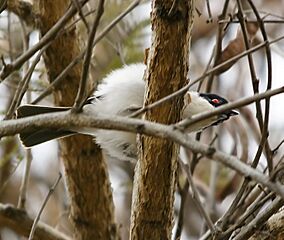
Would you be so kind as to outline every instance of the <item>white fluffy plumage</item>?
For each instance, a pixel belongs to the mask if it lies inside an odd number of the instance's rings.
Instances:
[[[89,104],[84,107],[84,111],[92,113],[95,112],[99,114],[111,116],[112,115],[116,115],[125,116],[142,107],[144,98],[145,84],[143,80],[143,76],[145,68],[145,65],[141,64],[132,64],[113,71],[103,79],[102,83],[98,86],[98,90],[94,94],[94,99],[91,104]],[[85,132],[90,133],[91,131],[96,138],[96,141],[107,154],[114,158],[129,161],[135,161],[137,153],[136,146],[136,134],[127,132],[111,130],[91,129],[86,129]]]
[[[143,64],[130,64],[132,65],[127,65],[120,69],[115,70],[105,77],[95,93],[92,103],[85,106],[83,110],[90,113],[95,112],[104,115],[115,115],[126,116],[137,110],[143,106],[145,87],[145,82],[143,81],[143,77],[146,66]],[[96,141],[109,156],[128,161],[134,161],[137,159],[136,138],[136,134],[126,132],[111,130],[91,129],[87,129],[83,132],[89,133],[91,132],[96,137]],[[187,118],[201,112],[213,110],[215,108],[204,99],[199,97],[197,92],[188,92],[185,98],[185,107],[183,111],[183,118]],[[199,123],[191,127],[188,132],[196,131],[211,124],[213,120],[208,120],[205,122]]]
[[[112,72],[103,79],[93,97],[89,98],[83,108],[84,113],[92,115],[96,114],[106,116],[110,118],[114,116],[127,116],[139,109],[143,106],[145,90],[145,84],[143,77],[146,66],[143,64],[131,64],[123,67]],[[31,147],[46,141],[78,133],[82,133],[95,136],[97,142],[108,155],[117,159],[131,161],[136,161],[137,157],[136,140],[136,134],[114,130],[110,130],[82,128],[76,128],[72,127],[72,129],[60,129],[52,133],[49,129],[34,129],[20,134],[20,139],[26,147]],[[227,103],[227,100],[215,94],[207,93],[188,92],[184,95],[184,107],[182,111],[182,119],[189,118],[197,114],[213,110],[217,107]],[[24,105],[17,108],[17,117],[20,118],[44,113],[65,111],[71,108],[50,107],[44,106]],[[235,111],[230,110],[220,115],[197,123],[186,129],[187,132],[199,131],[208,126],[218,124],[230,118],[230,116],[237,115]]]

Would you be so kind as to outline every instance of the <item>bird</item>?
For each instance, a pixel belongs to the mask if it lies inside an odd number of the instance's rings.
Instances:
[[[110,116],[128,116],[142,108],[144,99],[145,84],[143,77],[146,66],[142,63],[137,63],[124,66],[111,72],[102,80],[97,89],[91,97],[86,100],[82,111],[87,114],[100,114]],[[96,138],[96,143],[100,145],[107,155],[113,158],[133,162],[137,161],[136,134],[128,132],[114,130],[94,129],[51,129],[43,128],[21,133],[19,135],[21,141],[25,147],[32,147],[36,145],[53,139],[60,138],[80,133],[92,135]],[[210,93],[200,93],[192,91],[187,91],[184,97],[184,107],[182,111],[182,118],[185,119],[204,112],[211,111],[218,107],[228,103],[226,99],[216,94]],[[21,118],[46,113],[66,111],[72,109],[68,107],[54,107],[34,105],[23,105],[18,108],[16,113],[17,118]],[[210,126],[218,125],[232,116],[239,114],[234,110],[229,110],[221,114],[202,121],[195,124],[186,129],[188,133],[200,131]]]

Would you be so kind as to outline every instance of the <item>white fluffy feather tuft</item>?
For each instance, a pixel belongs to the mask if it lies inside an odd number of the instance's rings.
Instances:
[[[144,99],[145,83],[143,80],[144,71],[146,66],[143,64],[131,64],[123,67],[112,72],[102,81],[94,95],[96,98],[91,105],[90,103],[83,108],[85,112],[102,114],[105,115],[118,115],[122,116],[129,115],[131,111],[142,107]],[[96,138],[96,142],[105,150],[107,154],[114,158],[129,161],[136,161],[137,157],[136,142],[136,134],[126,132],[111,130],[91,129],[85,129],[84,132],[90,134],[90,130]]]

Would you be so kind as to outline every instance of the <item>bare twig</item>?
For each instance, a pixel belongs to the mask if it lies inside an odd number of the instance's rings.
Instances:
[[[80,128],[84,127],[89,128],[94,128],[113,129],[125,131],[142,133],[148,135],[169,139],[196,153],[200,152],[202,154],[213,160],[217,161],[238,172],[244,176],[249,177],[258,183],[263,185],[284,198],[284,188],[276,182],[276,183],[271,182],[264,174],[252,168],[241,162],[238,158],[221,152],[207,145],[195,141],[189,138],[187,134],[182,133],[171,126],[150,122],[143,120],[117,116],[91,116],[84,114],[71,114],[68,112],[62,112],[58,113],[54,113],[41,115],[14,120],[2,121],[0,128],[0,136],[8,135],[12,135],[20,132],[24,132],[30,129],[36,129],[46,127],[57,129],[60,128],[66,128],[66,126],[76,126],[76,128]]]
[[[28,240],[32,240],[38,223],[40,219],[40,217],[50,197],[54,191],[56,187],[61,179],[62,176],[60,172],[58,176],[58,177],[55,182],[53,186],[50,189],[45,199],[44,200],[44,201],[36,217],[34,220],[29,236]]]
[[[224,34],[224,28],[225,30],[224,24],[218,24],[218,32],[216,38],[216,43],[214,49],[214,59],[213,68],[217,66],[221,55],[222,47],[222,41]],[[228,2],[230,1],[226,1],[223,8],[222,12],[220,16],[218,16],[218,19],[223,19],[227,16],[226,15],[228,8]],[[207,92],[209,92],[212,86],[214,76],[214,72],[208,76],[208,83],[206,89]],[[211,9],[210,8],[209,3],[207,0],[207,8]]]
[[[29,235],[30,230],[33,223],[33,219],[30,218],[25,211],[16,208],[11,205],[5,205],[1,203],[0,204],[0,225],[3,226],[8,227],[13,230],[13,231],[26,237],[30,236]],[[48,225],[40,221],[41,222],[38,222],[34,237],[34,239],[41,240],[71,240],[71,238]]]
[[[178,4],[178,0],[173,0],[172,6],[171,7],[168,13],[168,16],[171,17],[173,16],[176,11],[177,5]]]
[[[163,98],[162,98],[154,103],[146,106],[128,116],[131,117],[136,117],[146,112],[147,111],[156,107],[167,101],[168,101],[185,93],[191,87],[211,74],[215,72],[224,66],[229,63],[237,60],[245,56],[250,53],[252,53],[258,50],[266,45],[266,43],[264,42],[242,53],[237,55],[209,70],[204,74],[196,79],[192,81],[182,88],[175,92]],[[284,36],[282,36],[278,38],[269,42],[269,45],[282,40],[284,39]]]
[[[226,231],[218,232],[220,233],[216,239],[219,240],[223,240],[228,239],[233,232],[237,229],[242,227],[246,224],[248,224],[248,219],[250,218],[254,218],[257,214],[263,205],[267,202],[273,197],[274,193],[267,194],[263,193],[260,195],[259,195],[257,199],[248,207],[246,212],[241,216],[238,216],[238,218],[235,223],[233,221],[230,223],[234,223],[233,225],[229,227]],[[244,199],[247,197],[245,196],[242,198]],[[235,207],[238,208],[238,207],[239,206]],[[239,205],[240,206],[241,202]]]
[[[44,92],[33,101],[32,104],[35,104],[42,100],[42,99],[50,94],[53,90],[53,89],[59,85],[62,79],[67,75],[69,71],[83,59],[85,52],[86,51],[83,51],[64,69],[48,87],[44,91]],[[93,46],[94,47],[111,29],[128,14],[136,7],[140,4],[141,0],[136,0],[131,4],[105,28],[98,36],[95,40]]]
[[[283,206],[284,202],[283,198],[277,197],[274,201],[248,224],[245,226],[243,228],[239,234],[233,239],[237,240],[248,239],[254,232],[256,228],[257,225],[258,229],[260,227],[275,213]]]
[[[211,23],[213,21],[210,5],[209,0],[206,0],[206,4],[208,13],[208,18],[207,23]]]
[[[195,115],[192,117],[188,119],[183,120],[176,124],[174,126],[180,129],[184,129],[184,130],[190,126],[198,122],[220,114],[229,110],[239,108],[252,103],[258,100],[264,99],[272,95],[282,93],[284,90],[284,86],[279,88],[261,93],[256,94],[250,97],[244,98],[237,101],[226,104],[217,108],[212,111]]]
[[[89,67],[92,55],[93,48],[93,44],[97,29],[99,23],[104,11],[104,0],[100,0],[98,4],[97,12],[94,21],[89,37],[85,53],[82,74],[81,78],[78,92],[73,106],[72,111],[77,112],[81,111],[83,105],[86,97],[86,88],[89,70]]]
[[[247,28],[243,12],[242,2],[239,0],[237,0],[238,10],[237,16],[240,22],[240,25],[242,30],[245,46],[247,50],[251,48],[251,44],[249,40]],[[264,144],[259,144],[259,152],[262,152],[262,150],[267,143],[266,143],[265,139],[267,139],[268,135],[267,136],[267,131],[265,131],[264,124],[263,115],[260,103],[259,101],[255,101],[256,109],[256,116],[261,132],[264,131],[261,137],[262,138],[261,142]],[[247,54],[249,66],[250,71],[252,84],[254,93],[258,93],[259,91],[259,79],[257,78],[253,59],[252,54]],[[266,109],[266,121],[268,125],[268,120],[269,114],[267,111],[270,108],[267,108]],[[268,164],[270,171],[272,167],[271,162],[271,161],[268,161]],[[255,158],[255,163],[258,164],[259,160],[259,158]],[[268,107],[269,107],[269,100],[268,102]],[[270,155],[268,152],[268,156]],[[269,82],[268,85],[269,87]]]
[[[45,46],[47,44],[55,39],[58,34],[71,18],[75,15],[77,11],[76,7],[73,4],[67,11],[47,33],[42,37],[40,41],[23,54],[14,61],[14,62],[3,67],[0,74],[0,78],[2,81],[14,71],[19,68],[31,57],[39,50]],[[82,6],[89,0],[81,0],[81,4]]]
[[[7,0],[1,0],[0,3],[0,14],[6,9],[7,5]]]
[[[181,237],[182,232],[183,228],[184,218],[184,209],[188,193],[189,183],[187,179],[182,186],[178,186],[180,187],[180,196],[181,200],[180,201],[180,205],[178,214],[177,223],[176,231],[174,235],[174,240],[179,240]]]
[[[273,154],[273,155],[277,153],[278,150],[284,142],[284,139],[272,150]]]
[[[78,0],[72,0],[73,4],[76,6],[77,10],[78,13],[88,32],[89,32],[89,26],[87,21],[82,11],[82,6],[80,6],[80,4]]]
[[[26,154],[26,163],[24,173],[22,179],[20,190],[19,198],[18,202],[18,206],[16,206],[20,209],[24,209],[25,208],[26,198],[27,189],[30,173],[31,164],[32,160],[32,156],[31,149],[27,149]]]
[[[8,185],[9,181],[11,180],[19,166],[20,166],[21,161],[18,161],[16,165],[16,167],[15,165],[11,171],[10,171],[9,175],[6,180],[5,182],[1,183],[0,194],[0,196]]]
[[[10,119],[12,118],[15,111],[20,104],[21,101],[25,93],[28,88],[29,83],[34,70],[36,66],[39,61],[42,54],[45,50],[47,48],[47,44],[38,54],[33,62],[30,67],[26,74],[20,82],[17,89],[11,104],[7,113],[5,117],[5,120]]]
[[[186,173],[187,179],[188,180],[191,191],[192,198],[196,205],[201,215],[202,216],[203,216],[207,225],[211,232],[211,235],[214,235],[215,231],[216,233],[216,228],[213,223],[211,219],[205,210],[202,204],[200,199],[199,194],[194,184],[190,170],[188,165],[184,163],[179,159],[179,163],[181,167],[184,171]]]
[[[22,177],[21,185],[19,194],[18,203],[17,207],[20,209],[24,209],[25,207],[27,191],[30,174],[31,165],[32,159],[32,154],[31,149],[27,149],[26,152],[26,160],[24,173]],[[27,51],[28,49],[29,38],[29,34],[27,33],[26,28],[24,23],[20,18],[20,21],[22,29],[22,35],[23,41],[24,51]],[[23,74],[25,74],[26,75],[29,71],[29,61],[27,61],[24,65],[23,70]],[[27,99],[27,103],[30,103],[31,99],[31,95],[30,91],[27,91],[26,97]],[[22,92],[24,92],[25,88],[23,88]],[[27,85],[26,88],[28,87]]]
[[[283,24],[284,22],[284,20],[263,20],[263,23],[268,24]],[[228,23],[239,24],[240,22],[239,20],[235,20],[229,19],[231,20],[221,20],[217,22],[220,23]],[[250,23],[259,23],[259,21],[257,20],[248,20],[245,22]]]
[[[266,90],[267,90],[271,89],[272,85],[272,60],[270,46],[266,43],[265,50],[267,58],[267,72],[268,70],[267,77],[267,86]],[[270,98],[265,99],[265,108],[264,119],[263,128],[261,129],[262,133],[262,138],[266,138],[267,140],[268,134],[268,129],[270,110]],[[263,21],[260,16],[257,9],[254,4],[251,0],[247,0],[250,5],[258,21],[263,38],[263,39],[265,43],[268,39],[267,35]],[[273,165],[272,152],[269,145],[268,140],[264,142],[264,144],[266,153],[268,170],[270,174],[274,166]]]

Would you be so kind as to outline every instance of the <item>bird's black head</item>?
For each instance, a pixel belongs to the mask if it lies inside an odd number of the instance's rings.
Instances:
[[[224,98],[218,95],[210,93],[200,93],[200,96],[207,100],[212,106],[216,108],[217,107],[221,106],[228,103],[228,101]],[[228,119],[232,116],[240,114],[236,111],[232,110],[229,110],[219,115],[217,121],[212,124],[213,125],[217,125]]]

